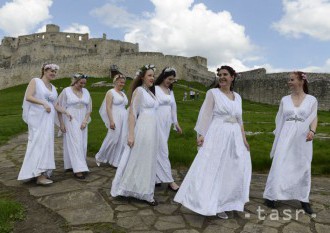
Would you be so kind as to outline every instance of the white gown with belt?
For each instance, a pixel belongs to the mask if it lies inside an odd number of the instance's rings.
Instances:
[[[48,176],[50,176],[53,169],[55,169],[54,148],[54,126],[56,114],[57,114],[53,104],[57,97],[57,92],[55,86],[51,85],[52,89],[51,91],[46,87],[43,81],[39,78],[34,78],[35,82],[35,92],[34,97],[47,103],[51,107],[51,112],[48,114],[43,106],[29,102],[25,100],[26,96],[24,97],[23,106],[23,119],[28,125],[28,142],[26,152],[22,166],[18,176],[18,180],[26,180],[35,177],[37,177],[44,173]]]
[[[108,129],[108,132],[103,142],[99,151],[95,157],[96,161],[104,163],[108,163],[114,167],[118,167],[120,160],[122,152],[123,154],[124,147],[127,142],[123,140],[125,140],[127,132],[127,123],[126,125],[127,117],[127,111],[125,107],[128,103],[128,100],[124,92],[119,93],[113,89],[110,90],[113,98],[112,105],[112,114],[115,125],[115,130],[111,129],[109,119],[106,108],[106,99],[104,99],[99,111],[101,117],[105,124]]]
[[[150,201],[154,201],[154,192],[156,176],[156,155],[158,147],[158,143],[157,114],[156,114],[158,103],[155,96],[153,96],[140,86],[136,88],[133,94],[134,98],[130,106],[130,109],[135,117],[134,140],[134,145],[131,149],[126,143],[114,180],[112,181],[111,194],[113,197],[118,196],[128,196],[143,200]]]
[[[159,86],[155,86],[155,90],[157,99],[159,103],[159,108],[158,106],[157,114],[159,130],[159,146],[157,154],[156,182],[157,183],[170,183],[174,181],[171,171],[171,165],[169,159],[168,140],[172,124],[177,124],[177,117],[176,104],[174,96],[173,91],[170,91],[170,94],[166,94]]]
[[[92,101],[89,93],[87,89],[83,88],[82,91],[82,97],[80,98],[73,92],[72,87],[66,87],[60,94],[57,102],[61,107],[65,108],[68,113],[72,116],[71,122],[66,115],[62,114],[63,119],[66,129],[66,133],[63,134],[63,151],[64,169],[71,169],[72,167],[74,173],[83,172],[89,171],[86,160],[87,152],[88,126],[86,126],[83,130],[80,128],[82,123],[84,120],[87,113],[92,111]],[[90,122],[90,118],[88,121]]]
[[[205,99],[200,111],[195,129],[197,133],[204,136],[204,141],[203,145],[199,150],[175,197],[174,201],[178,202],[197,213],[208,216],[215,215],[220,212],[234,210],[243,211],[245,203],[249,201],[249,189],[252,171],[250,154],[244,143],[241,130],[242,120],[242,106],[241,97],[236,93],[234,93],[235,99],[231,100],[217,88],[208,91]]]
[[[282,98],[276,120],[275,138],[270,156],[273,158],[272,164],[267,181],[263,197],[270,200],[298,200],[304,202],[309,202],[309,196],[311,184],[311,165],[313,150],[312,145],[312,141],[306,141],[307,134],[309,131],[309,127],[312,122],[317,116],[317,101],[315,97],[307,94],[299,107],[295,107],[290,94]]]

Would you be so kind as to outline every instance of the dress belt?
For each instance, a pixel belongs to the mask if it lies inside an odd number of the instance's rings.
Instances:
[[[76,109],[80,109],[85,108],[85,104],[79,103],[80,104],[76,104],[69,106],[75,108]]]
[[[286,119],[286,121],[292,121],[297,122],[298,121],[302,122],[306,121],[302,118],[297,117],[297,115],[294,116],[296,117],[291,117]]]
[[[212,116],[215,118],[221,119],[224,121],[222,122],[230,123],[235,124],[233,123],[238,123],[237,118],[235,116],[225,115],[219,115],[221,116],[217,115]]]

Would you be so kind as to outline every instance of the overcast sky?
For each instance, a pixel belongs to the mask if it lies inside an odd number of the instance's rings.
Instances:
[[[50,23],[60,25],[61,31],[85,33],[89,33],[91,37],[101,38],[103,33],[107,34],[107,39],[116,39],[140,44],[140,51],[155,51],[173,55],[193,56],[197,55],[207,57],[209,69],[213,70],[223,64],[232,65],[238,72],[261,67],[267,68],[267,72],[275,72],[295,70],[301,70],[313,72],[330,72],[330,0],[203,0],[59,0],[0,0],[0,37],[24,35],[45,31],[45,25]]]

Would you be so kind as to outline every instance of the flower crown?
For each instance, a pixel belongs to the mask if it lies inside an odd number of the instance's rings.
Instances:
[[[118,79],[122,78],[126,80],[126,77],[122,74],[119,74],[115,75],[115,76],[113,80],[113,83],[115,83]]]
[[[302,73],[301,76],[303,80],[306,80],[307,84],[309,82],[307,78],[307,75],[304,73]]]
[[[47,64],[43,66],[43,69],[46,70],[46,69],[59,70],[59,66],[56,64]]]
[[[155,73],[156,69],[155,65],[151,64],[149,64],[142,66],[136,73],[136,77],[140,75],[142,73],[146,71],[151,69],[151,71],[152,69]]]
[[[170,72],[174,71],[172,72],[176,73],[176,69],[172,67],[167,67],[166,69],[165,67],[164,73]]]
[[[89,77],[87,75],[80,73],[75,73],[72,77],[76,79],[86,79]]]

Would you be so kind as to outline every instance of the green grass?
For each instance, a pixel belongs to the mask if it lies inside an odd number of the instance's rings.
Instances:
[[[169,140],[170,160],[174,166],[190,166],[197,152],[196,141],[196,133],[193,129],[195,125],[200,108],[206,92],[207,88],[201,84],[196,82],[190,82],[179,80],[177,86],[175,86],[175,92],[178,108],[178,118],[183,131],[183,135],[179,135],[172,131]],[[256,103],[249,101],[243,100],[243,117],[245,124],[245,130],[249,132],[261,132],[261,134],[247,136],[251,149],[252,164],[254,171],[267,172],[271,164],[269,156],[274,137],[271,133],[275,128],[274,120],[279,106]],[[26,85],[21,85],[0,91],[1,100],[0,111],[0,145],[3,144],[12,137],[27,130],[27,125],[21,120],[21,105]],[[91,94],[93,101],[92,121],[89,125],[88,155],[93,156],[97,153],[102,143],[107,131],[99,115],[99,108],[108,89],[105,87],[99,88],[91,87],[91,84],[100,81],[109,80],[105,78],[102,79],[90,78],[87,83],[87,87]],[[329,153],[330,149],[330,140],[314,139],[314,152],[312,166],[312,174],[330,174],[330,169],[328,165],[330,161]],[[319,111],[319,125],[316,132],[329,135],[330,129],[330,125],[322,125],[322,123],[330,123],[330,113],[325,111]],[[196,89],[201,90],[200,99],[195,101],[182,101],[184,92],[189,90],[189,86]],[[65,87],[70,84],[70,79],[60,79],[53,82],[59,92]],[[125,88],[127,94],[130,82],[128,81]]]
[[[13,228],[13,225],[15,221],[23,220],[25,216],[25,214],[23,206],[19,203],[6,196],[3,192],[0,196],[0,232],[3,233],[7,233],[12,232]]]

